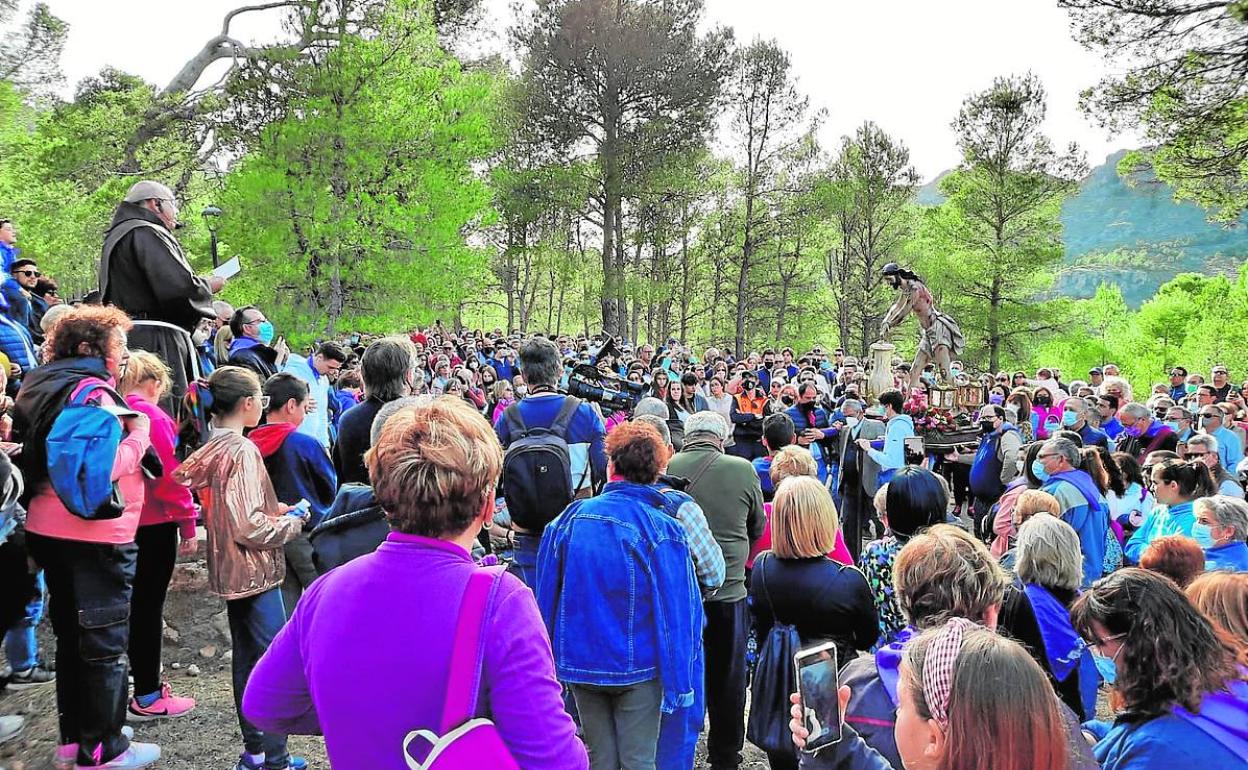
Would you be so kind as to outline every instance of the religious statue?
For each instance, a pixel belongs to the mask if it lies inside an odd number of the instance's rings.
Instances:
[[[921,329],[919,344],[910,373],[910,388],[918,384],[925,366],[930,362],[935,362],[937,383],[943,385],[951,383],[951,361],[963,351],[965,341],[962,332],[954,319],[936,309],[931,293],[918,275],[890,262],[882,270],[884,280],[902,292],[883,318],[880,329],[880,341],[886,342],[894,328],[913,312],[917,318]]]

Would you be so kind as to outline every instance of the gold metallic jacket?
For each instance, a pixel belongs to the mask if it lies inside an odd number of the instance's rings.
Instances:
[[[191,455],[175,472],[175,479],[199,491],[207,534],[207,555],[210,590],[228,600],[256,595],[281,584],[285,575],[285,561],[282,546],[300,533],[303,522],[300,518],[279,513],[279,505],[259,450],[251,441],[234,431],[218,430],[205,445]]]

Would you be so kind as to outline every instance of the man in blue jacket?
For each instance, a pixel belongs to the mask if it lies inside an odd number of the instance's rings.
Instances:
[[[883,408],[886,427],[882,447],[877,448],[869,439],[859,439],[858,444],[867,455],[879,465],[879,473],[878,482],[881,486],[887,483],[898,470],[905,465],[905,439],[915,437],[914,420],[902,411],[904,403],[903,396],[899,390],[887,390],[879,396],[879,404]]]
[[[515,405],[526,429],[547,428],[553,425],[569,396],[560,394],[557,389],[562,373],[560,354],[554,342],[543,337],[534,337],[520,350],[520,372],[528,386],[528,395]],[[565,439],[569,450],[572,490],[575,497],[587,497],[606,480],[607,461],[604,446],[606,432],[603,420],[589,403],[582,402],[573,413],[567,428]],[[537,585],[537,560],[542,531],[530,531],[513,521],[515,540],[515,572],[531,588]],[[514,439],[506,414],[502,414],[495,425],[495,430],[505,450]]]
[[[298,428],[298,432],[315,438],[327,451],[330,447],[329,415],[331,411],[330,390],[347,358],[346,352],[335,343],[322,343],[311,356],[290,356],[283,370],[296,376],[307,385],[313,402],[309,413]]]
[[[1071,440],[1059,437],[1046,440],[1032,466],[1033,474],[1044,483],[1042,489],[1055,497],[1059,503],[1060,517],[1074,528],[1079,538],[1083,560],[1083,587],[1087,586],[1101,577],[1104,571],[1104,561],[1108,523],[1107,505],[1089,474],[1079,468],[1079,448]]]
[[[311,513],[305,520],[303,533],[284,546],[287,568],[282,590],[287,617],[292,615],[298,598],[318,575],[313,559],[313,550],[308,535],[324,517],[334,501],[337,490],[337,477],[328,453],[316,438],[297,432],[305,417],[309,399],[308,385],[292,374],[284,372],[273,376],[264,385],[264,394],[268,401],[265,424],[253,430],[248,437],[259,447],[278,500],[292,506],[306,501]]]

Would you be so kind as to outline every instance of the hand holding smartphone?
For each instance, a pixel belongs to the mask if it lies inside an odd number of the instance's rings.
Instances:
[[[808,732],[803,752],[815,753],[840,741],[842,734],[842,717],[839,697],[837,652],[834,643],[829,642],[799,651],[794,657],[803,724]]]

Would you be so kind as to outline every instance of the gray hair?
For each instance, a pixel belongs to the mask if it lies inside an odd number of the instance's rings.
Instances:
[[[1235,497],[1221,494],[1197,499],[1194,504],[1195,508],[1208,510],[1217,521],[1220,527],[1230,527],[1233,531],[1232,540],[1241,542],[1248,539],[1248,502]]]
[[[74,306],[67,303],[50,306],[40,321],[41,330],[46,334],[50,331],[52,325],[63,314],[74,310]]]
[[[842,414],[847,411],[851,411],[855,414],[861,414],[863,410],[863,404],[861,401],[854,399],[846,399],[841,406]]]
[[[1043,446],[1059,454],[1066,459],[1072,468],[1078,468],[1080,463],[1080,454],[1079,447],[1070,439],[1059,437],[1047,439]]]
[[[668,406],[662,400],[655,397],[644,397],[637,405],[634,409],[633,416],[637,417],[649,415],[659,417],[666,420],[670,413]]]
[[[1119,411],[1120,414],[1127,414],[1137,419],[1144,419],[1151,420],[1153,416],[1148,407],[1141,403],[1137,402],[1131,402],[1122,406]]]
[[[656,428],[666,446],[672,446],[672,442],[670,430],[664,418],[653,414],[634,414],[633,422],[649,424]]]
[[[386,403],[379,409],[374,418],[370,430],[370,447],[376,444],[387,420],[399,411],[408,407],[422,406],[431,403],[434,397],[430,394],[415,396],[405,396]]]
[[[729,426],[727,421],[719,412],[707,411],[701,411],[690,415],[685,422],[685,433],[686,445],[695,434],[706,434],[715,438],[721,443],[729,437]]]
[[[1070,525],[1046,512],[1039,512],[1026,521],[1020,529],[1017,539],[1017,555],[1016,572],[1024,583],[1035,583],[1050,589],[1076,590],[1082,582],[1082,559],[1080,542],[1077,533]]]
[[[1217,438],[1210,434],[1193,434],[1188,438],[1187,443],[1189,447],[1195,444],[1202,445],[1208,452],[1217,453],[1219,449]]]
[[[1088,409],[1087,400],[1079,396],[1069,396],[1064,403],[1064,407],[1072,407],[1080,414],[1084,414]]]

